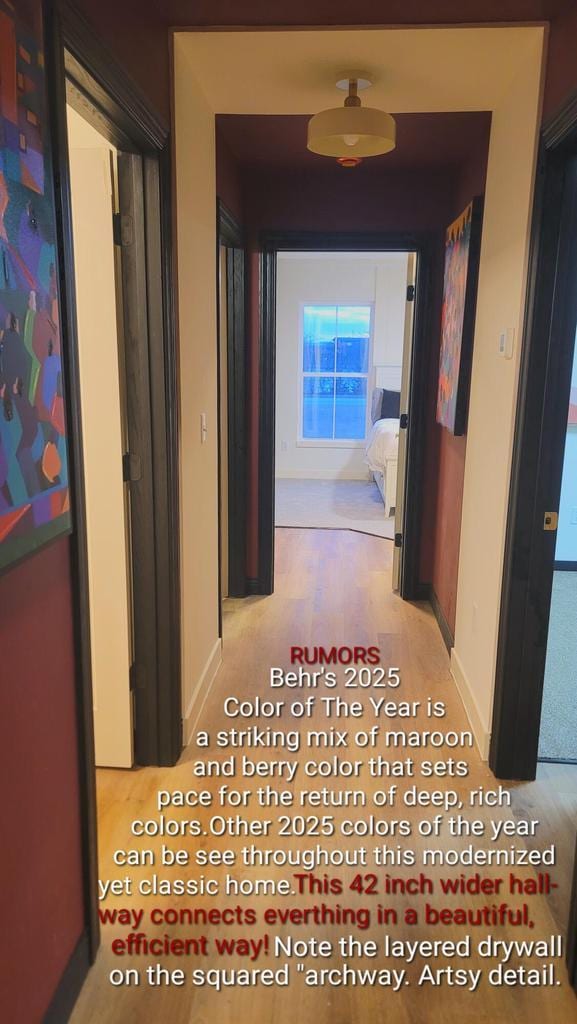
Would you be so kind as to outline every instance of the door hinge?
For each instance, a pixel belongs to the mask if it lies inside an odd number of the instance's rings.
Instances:
[[[415,286],[411,284],[407,286],[406,299],[407,302],[411,302],[414,301],[415,295]]]
[[[556,531],[558,527],[558,512],[545,512],[544,516],[543,525],[543,531]]]
[[[130,691],[134,691],[137,687],[137,667],[135,663],[131,663],[129,671],[129,681]]]
[[[408,425],[408,413],[401,413],[399,421],[399,425],[400,429],[407,429]]]
[[[402,547],[403,541],[403,537],[402,533],[396,533],[394,537],[394,543],[395,547],[400,548]]]
[[[142,466],[140,456],[129,452],[124,453],[122,461],[123,465],[123,482],[135,482],[140,480],[142,476]]]
[[[113,236],[114,244],[121,246],[130,246],[133,240],[132,219],[129,215],[123,215],[119,213],[113,213]]]

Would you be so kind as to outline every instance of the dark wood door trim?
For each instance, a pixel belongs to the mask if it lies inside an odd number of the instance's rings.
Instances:
[[[232,597],[245,597],[247,592],[246,563],[247,513],[247,407],[246,384],[246,253],[241,225],[219,199],[217,205],[217,262],[222,245],[227,249],[226,297],[227,319],[227,371],[228,512],[228,594]],[[219,384],[218,393],[218,421],[220,425],[220,377],[222,370],[220,359],[220,301],[219,297],[218,345],[217,343]],[[219,537],[220,533],[220,482],[221,448],[219,439]]]
[[[426,393],[428,360],[426,327],[429,319],[431,247],[433,239],[425,233],[301,232],[282,232],[264,231],[260,237],[260,311],[259,396],[258,497],[259,574],[251,589],[252,593],[271,594],[274,587],[275,472],[276,306],[276,258],[279,251],[383,251],[416,252],[417,264],[413,350],[409,399],[409,420],[407,440],[407,471],[405,485],[405,523],[401,569],[400,593],[404,599],[415,600],[422,596],[419,584],[419,560],[424,466]]]
[[[236,218],[226,206],[220,198],[217,201],[217,226],[219,246],[223,246],[242,249],[244,246],[244,235],[242,227]]]
[[[180,499],[178,342],[175,299],[175,274],[172,239],[173,216],[171,190],[172,176],[170,144],[168,138],[161,151],[143,156],[149,346],[150,406],[150,426],[154,497],[154,522],[153,526],[156,611],[156,705],[151,703],[150,714],[155,714],[157,726],[154,742],[157,758],[153,763],[169,766],[175,764],[182,751],[181,625],[180,558]]]
[[[178,397],[176,327],[174,304],[170,139],[168,129],[92,31],[82,16],[68,2],[57,5],[67,79],[74,81],[73,101],[80,104],[81,113],[113,142],[122,153],[135,155],[141,163],[138,219],[147,227],[139,233],[138,310],[134,310],[139,357],[133,363],[131,414],[136,453],[146,465],[145,477],[133,483],[133,525],[137,541],[133,556],[140,585],[134,589],[135,619],[140,624],[135,637],[135,756],[138,764],[174,765],[182,750],[180,663],[180,596],[178,442]]]
[[[71,558],[74,595],[74,626],[79,779],[83,880],[84,913],[87,933],[89,962],[93,962],[99,945],[98,892],[98,872],[93,708],[89,605],[88,563],[81,414],[80,407],[80,376],[76,328],[76,304],[74,282],[70,258],[72,251],[72,224],[68,168],[65,71],[62,26],[52,6],[46,9],[45,26],[46,71],[49,102],[48,107],[52,153],[57,234],[59,290],[63,352],[65,359],[65,396],[68,430],[71,506],[73,514],[73,530],[71,536]]]
[[[66,60],[66,71],[84,93],[96,112],[100,112],[101,122],[97,126],[106,136],[112,125],[124,132],[128,138],[133,139],[142,151],[159,152],[167,145],[169,138],[169,128],[165,121],[153,110],[144,94],[100,39],[84,16],[67,0],[53,0],[52,5],[56,10],[62,29],[62,41],[67,51]]]
[[[156,763],[158,758],[158,734],[157,637],[156,623],[159,612],[156,593],[155,506],[155,484],[152,451],[150,342],[145,225],[144,172],[142,155],[119,152],[117,161],[119,204],[123,227],[120,249],[124,329],[123,342],[126,377],[126,416],[128,441],[127,482],[130,492],[130,532],[132,588],[133,661],[131,683],[134,694],[134,756],[137,764]]]
[[[556,535],[543,530],[544,512],[558,510],[577,309],[577,291],[569,269],[577,267],[576,227],[577,223],[577,160],[570,155],[577,150],[577,107],[573,105],[573,130],[543,132],[538,165],[529,268],[529,279],[519,385],[505,549],[491,745],[489,763],[497,778],[535,779]]]

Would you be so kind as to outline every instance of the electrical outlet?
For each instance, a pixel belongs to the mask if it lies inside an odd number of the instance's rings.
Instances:
[[[288,441],[284,440],[281,440],[281,442],[280,447],[281,451],[288,451]]]

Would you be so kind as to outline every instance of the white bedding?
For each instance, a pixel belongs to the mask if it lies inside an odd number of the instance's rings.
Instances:
[[[372,472],[384,473],[386,459],[398,457],[399,419],[379,419],[374,423],[367,443],[365,460]]]

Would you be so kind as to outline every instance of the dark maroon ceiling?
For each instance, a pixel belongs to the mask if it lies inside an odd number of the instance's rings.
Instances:
[[[370,159],[372,167],[380,164],[388,170],[395,171],[425,167],[434,168],[463,165],[476,152],[486,151],[490,129],[491,117],[490,112],[450,112],[452,113],[400,114],[395,116],[397,123],[397,147],[392,153]],[[326,164],[326,158],[310,153],[306,148],[306,131],[308,116],[294,115],[217,115],[217,138],[224,141],[234,158],[244,167],[307,168],[320,167]]]
[[[374,24],[386,26],[396,24],[466,24],[516,22],[547,20],[573,4],[573,0],[357,0],[353,4],[348,0],[273,0],[204,0],[125,0],[121,5],[110,0],[81,0],[81,6],[86,10],[100,6],[109,6],[119,19],[125,11],[132,17],[135,13],[147,20],[174,27],[211,26],[324,25]]]

